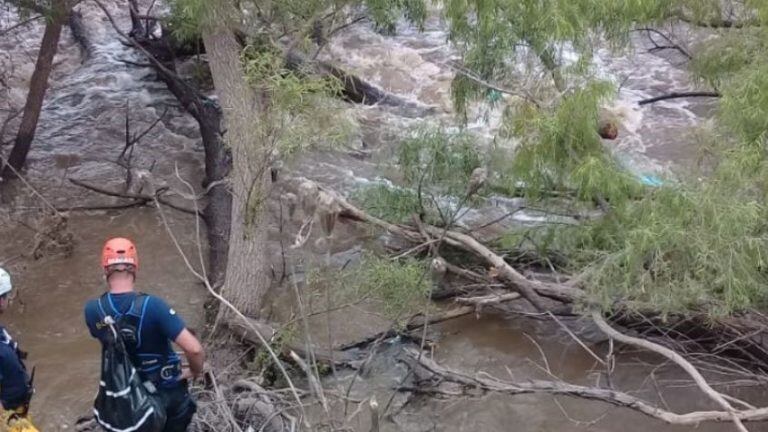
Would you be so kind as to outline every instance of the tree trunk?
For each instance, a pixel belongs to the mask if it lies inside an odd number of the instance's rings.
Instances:
[[[2,172],[2,178],[14,178],[14,171],[19,172],[24,165],[34,137],[48,84],[48,79],[52,69],[53,60],[56,53],[63,23],[66,19],[66,3],[62,0],[54,2],[53,16],[46,24],[42,41],[35,68],[31,78],[30,87],[24,109],[21,123],[12,149],[7,162],[9,166],[5,166]]]
[[[270,186],[270,172],[268,164],[269,150],[258,132],[259,114],[262,107],[254,90],[247,84],[240,60],[241,48],[234,35],[226,25],[228,18],[236,13],[227,2],[215,2],[210,26],[204,28],[203,37],[210,64],[215,87],[223,112],[227,131],[224,137],[232,152],[232,170],[230,176],[232,198],[231,227],[226,278],[221,294],[246,315],[258,317],[270,281],[266,273],[267,212],[265,206]]]
[[[140,19],[136,18],[136,9],[135,5],[129,9],[133,26],[129,36],[123,35],[133,41],[136,47],[140,48],[153,66],[159,77],[185,110],[193,116],[198,123],[205,154],[205,170],[206,176],[202,186],[209,190],[206,195],[208,203],[203,211],[206,224],[209,247],[209,281],[216,289],[224,283],[227,262],[232,197],[226,180],[231,168],[231,159],[229,151],[223,141],[221,126],[222,110],[210,99],[205,97],[196,89],[185,83],[176,71],[172,42],[168,38],[168,32],[164,32],[161,39],[148,38]]]

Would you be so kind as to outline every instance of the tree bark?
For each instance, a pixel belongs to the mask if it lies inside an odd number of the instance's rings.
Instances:
[[[231,168],[231,156],[223,141],[221,126],[222,112],[215,102],[204,96],[196,89],[187,84],[176,72],[173,49],[166,38],[156,39],[147,37],[140,20],[132,18],[133,28],[128,36],[116,24],[106,8],[97,0],[96,4],[101,8],[112,24],[116,32],[131,43],[145,55],[160,78],[186,111],[192,115],[198,123],[205,154],[205,169],[206,177],[202,185],[208,189],[207,195],[208,203],[203,211],[203,216],[206,223],[209,248],[209,267],[208,280],[213,287],[220,287],[224,282],[229,246],[231,207],[232,198],[226,180]],[[130,13],[132,17],[136,14],[135,7],[130,7]]]
[[[267,211],[265,206],[270,187],[270,172],[268,164],[269,149],[256,129],[260,120],[259,115],[263,106],[256,93],[246,82],[243,68],[240,60],[241,48],[234,34],[227,26],[230,18],[238,13],[226,2],[215,2],[209,26],[204,26],[203,39],[209,58],[214,84],[223,112],[227,128],[225,139],[232,153],[232,170],[230,177],[232,200],[230,240],[226,278],[220,294],[226,298],[243,314],[257,318],[269,287],[269,279],[266,272]]]
[[[8,158],[7,164],[2,171],[2,178],[15,178],[15,172],[19,172],[25,164],[36,130],[48,84],[48,79],[52,70],[53,60],[56,53],[63,23],[67,17],[65,0],[54,1],[53,15],[46,24],[35,68],[31,78],[29,90],[20,126],[12,149]]]

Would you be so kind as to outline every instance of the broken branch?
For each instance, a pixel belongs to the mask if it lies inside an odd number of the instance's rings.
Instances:
[[[722,411],[697,411],[680,414],[660,408],[644,400],[624,392],[600,388],[575,385],[560,381],[530,380],[523,382],[508,382],[491,376],[485,373],[472,376],[464,372],[444,367],[412,348],[405,348],[405,355],[400,359],[411,368],[418,378],[418,386],[400,387],[403,391],[455,397],[477,394],[477,390],[513,395],[540,393],[569,396],[600,401],[621,407],[629,408],[669,424],[682,425],[697,425],[703,422],[732,422],[734,414],[741,421],[759,421],[768,419],[768,408],[761,408],[732,412]],[[451,383],[458,384],[462,387],[458,390]]]
[[[748,432],[737,412],[723,396],[723,395],[712,388],[697,369],[689,362],[676,352],[670,349],[647,340],[626,335],[614,329],[605,321],[600,313],[596,312],[592,312],[592,318],[600,330],[610,337],[620,342],[639,347],[658,354],[670,360],[679,366],[687,373],[688,373],[697,385],[707,396],[723,408],[729,415],[739,431]]]
[[[646,99],[640,100],[637,104],[641,106],[661,101],[679,98],[698,97],[713,97],[718,98],[722,95],[718,92],[674,92],[668,94]]]

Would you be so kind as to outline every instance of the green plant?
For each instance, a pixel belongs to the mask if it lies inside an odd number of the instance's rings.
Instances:
[[[336,276],[336,285],[335,289],[341,296],[353,299],[367,297],[377,300],[381,307],[382,314],[389,319],[395,320],[400,324],[404,324],[403,320],[424,308],[424,299],[429,295],[431,284],[426,264],[419,260],[408,258],[396,260],[372,255],[366,255],[358,266],[343,273],[341,277]]]
[[[351,196],[351,200],[375,217],[398,223],[410,222],[412,215],[420,213],[420,207],[417,194],[413,191],[393,186],[383,185],[369,185],[356,189]]]

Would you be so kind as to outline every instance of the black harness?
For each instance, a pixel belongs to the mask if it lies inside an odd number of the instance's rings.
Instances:
[[[141,345],[141,332],[145,309],[149,296],[144,293],[137,293],[128,310],[117,317],[111,317],[115,322],[115,327],[122,337],[127,352],[131,361],[139,372],[144,381],[150,381],[156,384],[171,380],[181,373],[180,362],[176,362],[165,355],[139,352]],[[107,311],[112,310],[116,313],[121,313],[112,307],[108,298],[108,292],[99,297],[99,306],[104,319],[109,315]],[[109,331],[109,337],[113,337]]]
[[[33,368],[31,375],[29,375],[24,361],[27,357],[27,353],[19,348],[18,342],[13,339],[4,327],[0,326],[0,343],[7,345],[14,351],[21,369],[25,377],[27,391],[22,400],[14,401],[19,403],[14,407],[15,411],[14,416],[25,416],[29,408],[29,404],[34,394],[34,381],[35,369]]]

